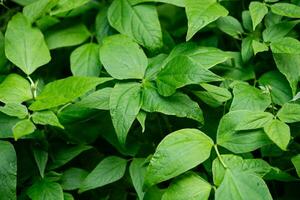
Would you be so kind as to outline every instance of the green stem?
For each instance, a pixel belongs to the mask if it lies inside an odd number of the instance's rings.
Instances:
[[[29,75],[28,74],[27,78],[30,82],[31,87],[31,91],[33,99],[35,100],[36,98],[36,85]]]
[[[217,147],[217,144],[215,144],[214,147],[215,150],[219,160],[225,169],[227,169],[228,168],[226,164],[224,162],[221,156]]]

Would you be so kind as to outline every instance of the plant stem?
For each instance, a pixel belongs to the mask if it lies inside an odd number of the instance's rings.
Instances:
[[[27,78],[30,82],[31,87],[31,91],[33,99],[35,100],[36,98],[36,85],[29,75],[28,74]]]
[[[214,147],[215,150],[219,160],[225,169],[227,169],[228,168],[226,164],[224,162],[221,156],[217,147],[217,144],[215,144]]]

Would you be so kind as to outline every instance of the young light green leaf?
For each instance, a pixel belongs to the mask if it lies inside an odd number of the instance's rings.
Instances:
[[[78,45],[82,43],[90,36],[90,32],[89,31],[85,25],[79,23],[79,24],[73,26],[67,27],[57,28],[53,28],[49,30],[45,33],[45,39],[49,48],[50,49],[54,49],[64,47],[73,46]]]
[[[107,72],[113,77],[117,79],[142,79],[144,76],[146,68],[148,64],[148,61],[146,56],[142,49],[136,43],[126,36],[122,35],[114,35],[104,39],[103,44],[100,49],[100,59],[104,66]]]
[[[28,114],[28,112],[27,107],[21,104],[15,103],[9,103],[5,104],[5,106],[1,107],[0,108],[0,112],[5,113],[5,114],[10,116],[17,117],[20,119],[21,119],[25,118]]]
[[[300,6],[295,5],[290,3],[276,3],[271,6],[271,11],[276,14],[279,15],[288,17],[293,18],[300,18]]]
[[[252,41],[252,46],[254,53],[255,56],[256,54],[262,52],[267,51],[269,50],[268,46],[264,43],[259,42],[255,40]]]
[[[271,26],[266,28],[263,32],[263,40],[266,42],[272,42],[282,38],[288,34],[300,21],[300,20],[295,20],[293,21],[288,21],[277,23]]]
[[[299,80],[300,74],[300,58],[299,54],[281,54],[273,53],[273,56],[277,67],[280,72],[285,75],[286,79],[288,80],[292,89],[292,94],[295,95],[297,90],[297,85]]]
[[[153,84],[146,84],[148,85],[144,85],[143,91],[142,104],[142,109],[148,112],[159,112],[168,115],[174,115],[178,117],[184,117],[188,118],[193,119],[200,122],[200,123],[204,123],[204,120],[202,111],[198,104],[190,99],[188,96],[182,93],[178,92],[168,97],[161,96],[157,91],[154,86]]]
[[[285,103],[279,111],[278,110],[277,116],[280,120],[286,123],[292,123],[299,122],[300,120],[300,104],[292,103]]]
[[[232,111],[223,116],[219,124],[217,132],[217,144],[224,147],[229,150],[235,153],[243,153],[252,151],[257,149],[263,146],[270,144],[271,142],[265,133],[262,129],[258,129],[245,131],[242,132],[236,131],[236,127],[243,121],[248,117],[248,111],[244,110],[237,111]]]
[[[272,42],[271,45],[271,49],[273,53],[278,53],[295,54],[299,54],[300,50],[300,42],[296,39],[288,37],[283,37],[285,38],[282,38]]]
[[[188,200],[186,199],[193,200],[199,199],[204,200],[208,200],[212,187],[208,182],[199,176],[195,173],[191,172],[187,172],[187,173],[175,179],[171,184],[163,195],[162,200]]]
[[[50,108],[56,107],[70,102],[79,97],[83,95],[94,88],[98,85],[110,80],[112,79],[108,78],[85,77],[84,77],[70,77],[59,80],[57,80],[46,85],[42,91],[37,97],[35,102],[30,105],[29,109],[34,111],[43,110]]]
[[[74,190],[79,189],[85,178],[87,177],[88,173],[87,171],[79,168],[71,168],[65,171],[64,172],[61,178],[61,185],[64,190]]]
[[[141,4],[133,6],[130,4],[128,0],[114,0],[110,6],[108,12],[108,18],[110,25],[121,33],[126,35],[132,38],[142,45],[151,50],[155,50],[161,48],[163,44],[162,41],[162,33],[158,16],[155,6],[147,4]]]
[[[277,146],[283,150],[287,150],[287,147],[289,142],[291,138],[290,134],[290,130],[289,126],[282,122],[276,119],[274,120],[273,120],[264,127],[264,130],[267,135]]]
[[[194,0],[185,0],[185,5],[186,13],[188,21],[188,30],[186,38],[187,41],[191,39],[199,30],[203,28],[210,23],[216,20],[220,17],[226,16],[229,12],[215,0],[200,0],[202,1]]]
[[[15,124],[15,125],[12,130],[13,130],[14,139],[17,140],[22,137],[30,134],[34,132],[36,128],[34,124],[28,119],[23,119],[25,120],[22,120]]]
[[[51,15],[55,15],[69,11],[84,5],[88,3],[90,1],[88,0],[59,0],[58,4],[57,5],[50,13]]]
[[[255,1],[254,1],[250,3],[249,8],[250,13],[252,20],[253,26],[252,26],[254,31],[256,27],[259,23],[261,23],[264,17],[268,12],[268,10],[267,6],[263,3]]]
[[[186,56],[177,56],[168,63],[159,73],[156,80],[159,93],[164,96],[169,96],[175,93],[177,88],[179,88],[191,84],[196,84],[215,81],[221,81],[222,78],[201,66],[198,65],[193,61]]]
[[[231,170],[226,170],[225,176],[223,181],[219,188],[217,189],[216,194],[216,200],[229,200],[227,199],[236,200],[244,200],[253,199],[268,200],[272,200],[272,197],[265,182],[258,176],[254,174],[246,172]]]
[[[183,0],[129,0],[129,1],[131,5],[135,5],[140,3],[151,2],[159,2],[171,4],[181,7],[184,7],[185,5],[185,1]]]
[[[284,76],[284,75],[277,71],[271,71],[262,75],[259,79],[259,84],[264,87],[268,87],[268,85],[271,89],[271,94],[272,100],[275,104],[282,105],[289,101],[293,98],[291,89],[289,85],[289,83]]]
[[[241,110],[264,111],[271,103],[270,97],[269,94],[266,94],[262,91],[256,88],[244,83],[238,83],[234,85],[233,92],[234,97],[230,108],[231,111],[240,110]]]
[[[247,113],[247,118],[242,119],[236,128],[237,131],[246,130],[257,129],[262,128],[272,121],[274,117],[271,113],[266,112],[254,111],[246,111]]]
[[[32,28],[31,25],[26,17],[20,13],[18,13],[9,21],[5,35],[5,53],[7,58],[18,67],[28,75],[32,73],[39,67],[48,63],[51,59],[49,50],[44,40],[44,37],[40,30],[36,28]]]
[[[36,124],[47,125],[55,126],[64,129],[64,128],[60,123],[57,117],[53,111],[47,110],[48,111],[44,111],[34,112],[31,117],[32,117],[32,121]]]
[[[0,85],[0,101],[4,103],[21,103],[28,100],[32,99],[31,89],[30,84],[26,79],[17,74],[9,74]]]
[[[297,155],[291,158],[291,160],[296,170],[298,177],[300,177],[300,154]]]
[[[231,16],[226,16],[224,17],[220,17],[217,21],[217,25],[220,30],[229,35],[233,37],[238,39],[242,33],[244,33],[243,27],[242,26],[239,21],[235,18]]]
[[[70,60],[71,70],[73,75],[76,76],[93,76],[98,77],[100,73],[101,69],[101,64],[99,58],[99,45],[98,45],[94,43],[89,43],[81,46],[77,48],[71,53]]]
[[[100,162],[85,179],[81,185],[79,192],[82,192],[103,186],[116,181],[120,179],[124,176],[126,168],[127,162],[125,159],[119,157],[113,156],[109,156],[111,157],[107,157]]]
[[[127,135],[132,124],[136,118],[140,110],[141,106],[141,85],[138,83],[131,82],[133,83],[124,83],[116,84],[111,93],[110,100],[110,112],[112,119],[113,124],[119,141],[122,145],[125,145]]]
[[[213,141],[206,135],[202,132],[196,129],[182,129],[171,133],[168,135],[161,141],[156,150],[153,156],[150,161],[145,177],[145,186],[148,187],[172,178],[177,176],[195,167],[205,161],[210,155],[211,149],[213,145]]]
[[[48,161],[48,152],[40,148],[34,147],[32,149],[34,158],[36,163],[39,170],[39,172],[42,178],[44,178],[45,169]]]
[[[38,181],[28,189],[27,194],[32,200],[64,200],[63,190],[59,183],[49,181],[49,180],[44,179],[40,181]]]
[[[130,176],[134,187],[136,192],[137,192],[138,198],[142,200],[144,198],[145,192],[143,191],[144,177],[146,172],[145,159],[143,158],[134,158],[130,164],[129,169]]]
[[[1,148],[0,155],[0,176],[1,174],[0,191],[1,197],[2,199],[15,200],[17,199],[16,193],[17,181],[17,162],[16,153],[12,144],[6,141],[4,141],[0,140],[0,150]]]
[[[23,13],[26,18],[27,16],[27,18],[30,22],[34,22],[41,17],[50,11],[59,1],[60,0],[38,0],[28,5],[23,8]]]

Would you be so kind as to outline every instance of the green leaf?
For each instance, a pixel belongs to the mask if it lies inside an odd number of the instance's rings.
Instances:
[[[243,26],[246,30],[251,32],[252,31],[253,31],[252,25],[252,21],[251,17],[250,12],[249,10],[244,10],[242,13],[242,22]]]
[[[217,144],[224,147],[229,150],[235,153],[243,153],[253,151],[263,146],[271,143],[271,142],[263,130],[259,129],[244,131],[236,131],[236,129],[241,122],[245,120],[248,116],[249,111],[243,110],[237,111],[232,111],[223,116],[219,124],[217,132]]]
[[[242,26],[239,21],[235,18],[231,16],[226,16],[224,17],[220,17],[217,21],[217,25],[220,30],[229,35],[233,37],[238,39],[242,33],[244,33],[243,27]]]
[[[131,5],[135,5],[140,3],[151,2],[159,2],[171,4],[181,7],[184,7],[185,5],[185,1],[183,0],[129,0],[129,1]]]
[[[244,119],[240,121],[240,122],[236,128],[237,131],[246,130],[257,129],[262,128],[271,121],[273,120],[274,116],[270,113],[266,112],[252,111],[246,111],[247,113],[247,118]]]
[[[113,32],[112,28],[111,28],[109,23],[108,20],[107,15],[108,11],[108,7],[104,7],[106,8],[101,9],[98,13],[95,20],[95,30],[96,38],[99,44],[102,44],[103,39],[108,36],[112,34]]]
[[[282,105],[289,101],[293,98],[291,89],[289,85],[289,83],[284,76],[284,75],[277,71],[271,71],[262,75],[259,79],[258,83],[264,87],[270,87],[271,89],[271,94],[272,100],[275,104]]]
[[[178,117],[184,117],[188,118],[193,119],[202,123],[204,122],[203,114],[201,109],[197,103],[193,101],[186,95],[182,93],[178,92],[168,97],[161,96],[156,90],[154,85],[152,84],[146,84],[148,85],[144,85],[143,91],[142,104],[142,109],[148,112],[158,112],[163,113],[167,115],[174,115]]]
[[[0,101],[4,103],[21,103],[28,100],[32,99],[31,88],[29,82],[18,74],[9,74],[0,85]]]
[[[79,188],[83,182],[86,177],[87,177],[88,173],[87,171],[79,168],[71,168],[65,171],[64,172],[61,178],[61,185],[64,190],[74,190],[79,189]]]
[[[285,75],[286,78],[289,82],[292,89],[292,93],[294,96],[297,90],[297,85],[299,80],[300,74],[300,58],[299,54],[273,54],[274,59],[277,67],[280,72]]]
[[[147,113],[141,110],[141,112],[140,110],[137,116],[137,119],[140,124],[142,128],[142,132],[146,131],[145,130],[145,125],[147,114]]]
[[[45,39],[49,48],[50,49],[54,49],[64,47],[73,46],[78,45],[82,43],[89,37],[90,37],[90,33],[88,29],[87,29],[85,25],[79,23],[79,24],[67,27],[59,28],[54,28],[50,30],[48,30],[45,34]]]
[[[130,176],[134,187],[139,199],[143,199],[145,194],[144,190],[143,192],[144,177],[146,172],[145,159],[143,158],[134,158],[130,164],[129,169]]]
[[[42,178],[44,178],[45,169],[48,161],[48,152],[40,148],[34,147],[32,149],[33,151],[33,155],[36,163],[39,170],[39,172]]]
[[[161,48],[163,44],[162,41],[162,33],[158,16],[155,6],[148,4],[141,4],[133,6],[130,4],[128,0],[114,0],[110,6],[108,12],[108,19],[111,26],[121,33],[126,35],[132,38],[137,41],[141,45],[142,45],[151,50],[155,50]]]
[[[283,150],[287,150],[287,147],[289,142],[291,138],[290,134],[290,130],[289,126],[284,123],[280,121],[275,119],[276,120],[273,120],[264,127],[264,130],[267,135],[277,146]]]
[[[208,182],[196,174],[192,172],[189,172],[175,179],[171,184],[163,195],[162,200],[187,200],[185,199],[194,200],[199,199],[204,200],[208,200],[212,187]]]
[[[209,158],[213,142],[209,137],[202,132],[196,129],[182,129],[171,133],[168,135],[161,141],[156,150],[153,156],[150,161],[145,177],[145,186],[149,187],[156,184],[167,180],[177,176],[195,167],[203,162]]]
[[[300,104],[292,103],[285,103],[279,111],[278,110],[277,116],[280,120],[286,123],[292,123],[299,122],[300,120]]]
[[[61,146],[61,145],[58,147],[53,149],[52,156],[51,154],[52,158],[53,161],[49,167],[50,170],[55,169],[64,165],[79,155],[83,152],[88,150],[92,148],[91,146],[83,145],[71,146],[65,145]]]
[[[54,112],[47,110],[49,111],[45,111],[35,112],[32,114],[32,120],[35,124],[48,125],[55,126],[63,129],[64,128],[60,123],[57,117]]]
[[[20,121],[21,120],[15,117],[11,117],[6,115],[2,113],[0,113],[0,138],[13,138],[13,134],[12,129],[15,125],[16,123]]]
[[[250,13],[252,20],[253,26],[252,26],[254,31],[256,27],[256,26],[261,23],[264,17],[268,12],[268,10],[267,6],[263,3],[255,1],[254,1],[250,3],[249,8]]]
[[[132,82],[130,83],[116,84],[111,93],[110,100],[110,112],[112,119],[113,124],[119,141],[123,146],[126,142],[126,138],[130,128],[137,116],[141,107],[141,84]]]
[[[272,42],[282,38],[288,34],[300,21],[300,20],[295,20],[293,21],[288,21],[277,23],[271,26],[266,28],[263,32],[263,40],[266,42]]]
[[[291,158],[291,160],[296,170],[298,177],[300,177],[300,154],[297,155]]]
[[[59,1],[60,0],[38,0],[28,5],[23,8],[23,13],[26,18],[31,22],[34,22],[41,17],[49,12]]]
[[[64,193],[64,200],[74,200],[74,198],[71,194],[67,193]]]
[[[246,172],[231,170],[226,170],[225,176],[223,181],[219,188],[217,190],[215,196],[216,200],[229,200],[227,199],[236,200],[244,200],[253,199],[268,200],[272,200],[272,197],[269,191],[267,186],[263,180],[261,178],[254,174]]]
[[[100,59],[104,66],[107,72],[113,77],[117,79],[142,79],[144,76],[146,68],[148,64],[147,58],[142,49],[136,43],[126,36],[122,35],[113,35],[115,36],[108,37],[104,39],[103,44],[100,49]]]
[[[268,46],[264,43],[259,42],[255,40],[252,41],[252,47],[254,52],[254,56],[255,55],[260,52],[268,51],[269,50]]]
[[[1,112],[7,115],[20,118],[21,119],[25,118],[28,114],[28,112],[27,107],[21,104],[13,103],[6,103],[4,107],[0,107],[0,112]]]
[[[82,184],[80,188],[79,192],[82,192],[107,185],[120,179],[124,176],[126,168],[127,162],[126,160],[115,156],[109,156],[111,157],[107,157],[100,162],[85,179]]]
[[[164,96],[169,96],[175,93],[177,89],[190,84],[196,84],[215,81],[221,81],[222,78],[203,67],[198,65],[186,56],[178,56],[171,60],[159,73],[156,80],[159,93]]]
[[[27,194],[32,200],[64,200],[63,191],[61,186],[57,183],[49,181],[49,180],[44,179],[42,180],[37,182],[28,189]]]
[[[241,53],[243,62],[245,63],[249,62],[249,61],[252,57],[254,54],[254,52],[252,46],[253,38],[250,36],[247,37],[243,39],[242,38],[242,43],[241,47],[242,45]]]
[[[273,53],[278,53],[295,54],[299,54],[300,48],[300,42],[296,39],[288,37],[283,37],[285,38],[282,38],[272,42],[271,45],[271,49]]]
[[[188,21],[188,30],[186,38],[187,41],[191,39],[199,30],[205,27],[205,26],[221,17],[228,15],[228,11],[215,0],[200,0],[202,1],[194,0],[185,0],[185,5],[186,13]]]
[[[12,200],[16,200],[17,198],[16,194],[17,180],[17,162],[16,153],[12,144],[6,141],[4,141],[0,140],[0,150],[1,148],[0,155],[0,176],[1,174],[0,190],[1,198],[3,199]]]
[[[94,76],[98,77],[100,73],[101,69],[101,64],[99,58],[99,45],[98,45],[94,43],[89,43],[81,46],[77,48],[71,53],[70,60],[71,70],[73,75],[76,76]]]
[[[70,77],[58,80],[57,80],[46,85],[43,89],[41,93],[37,96],[36,101],[31,104],[29,108],[34,111],[43,110],[59,106],[70,102],[79,97],[83,95],[94,88],[98,85],[110,80],[112,79],[108,78],[85,77],[84,77]]]
[[[55,15],[69,11],[84,5],[90,1],[88,0],[59,0],[58,4],[57,5],[50,13],[50,15]]]
[[[262,91],[256,88],[244,83],[238,83],[234,85],[233,92],[233,100],[230,109],[231,111],[240,110],[241,110],[264,111],[271,103],[270,96]]]
[[[10,21],[9,21],[5,35],[5,53],[7,58],[24,72],[28,75],[32,73],[39,67],[48,63],[51,59],[49,50],[44,40],[43,35],[40,30],[36,28],[32,28],[31,25],[25,16],[20,13],[14,15]]]
[[[35,125],[28,119],[23,119],[25,120],[22,120],[15,124],[15,125],[12,130],[13,130],[13,134],[16,141],[17,140],[22,137],[30,134],[34,132],[36,129]]]
[[[271,11],[276,14],[279,15],[288,17],[293,18],[300,18],[300,7],[296,5],[288,3],[276,3],[271,6]]]
[[[5,41],[3,33],[0,30],[0,72],[5,71],[7,68],[8,61],[5,55],[5,45],[4,41]]]

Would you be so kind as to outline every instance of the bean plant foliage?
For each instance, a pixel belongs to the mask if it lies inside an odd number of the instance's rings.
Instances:
[[[300,196],[300,94],[299,90],[300,70],[300,38],[300,0],[218,0],[13,0],[1,1],[0,23],[0,200],[70,200],[74,199],[103,200],[124,200],[128,199],[151,200],[272,200],[298,200]]]

